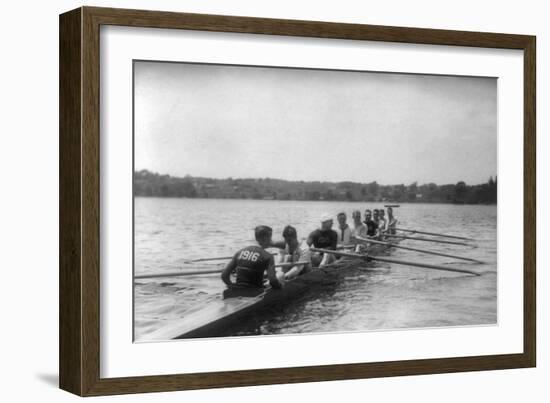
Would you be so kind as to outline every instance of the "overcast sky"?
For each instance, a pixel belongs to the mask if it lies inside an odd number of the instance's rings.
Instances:
[[[493,78],[459,77],[232,66],[177,63],[135,62],[135,168],[176,176],[188,175],[221,178],[269,177],[292,180],[377,182],[381,184],[409,184],[413,182],[445,184],[463,180],[469,184],[478,184],[497,174],[497,80]]]

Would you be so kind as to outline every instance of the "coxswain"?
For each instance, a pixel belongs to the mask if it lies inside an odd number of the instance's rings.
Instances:
[[[237,252],[223,270],[221,277],[223,281],[228,287],[224,292],[224,298],[240,296],[254,296],[258,295],[264,291],[264,274],[267,273],[267,277],[272,288],[282,288],[284,284],[284,280],[283,276],[278,276],[274,264],[274,256],[265,250],[272,245],[272,228],[262,225],[255,228],[255,238],[258,244],[245,247]],[[230,276],[232,272],[236,272],[236,279],[234,283],[231,280]]]
[[[333,221],[332,215],[326,213],[321,216],[321,227],[310,234],[306,242],[308,246],[318,248],[325,249],[336,250],[338,242],[338,234],[332,229]],[[325,253],[313,253],[311,259],[314,266],[322,267],[335,261],[335,258],[333,254]]]

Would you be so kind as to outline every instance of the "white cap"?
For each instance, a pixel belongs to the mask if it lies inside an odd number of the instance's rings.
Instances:
[[[323,213],[325,214],[322,214],[320,219],[321,223],[324,222],[329,221],[333,221],[333,217],[332,215],[328,213]]]

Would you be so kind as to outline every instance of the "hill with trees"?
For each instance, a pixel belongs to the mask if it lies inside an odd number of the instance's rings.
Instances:
[[[219,179],[187,176],[179,177],[154,173],[147,170],[134,171],[134,196],[159,197],[209,198],[283,200],[307,200],[387,202],[455,203],[460,204],[497,204],[497,179],[491,177],[485,184],[469,185],[462,181],[455,184],[438,185],[431,183],[419,185],[416,181],[411,184],[381,185],[375,181],[369,183],[341,182],[290,181],[268,178],[233,178]]]

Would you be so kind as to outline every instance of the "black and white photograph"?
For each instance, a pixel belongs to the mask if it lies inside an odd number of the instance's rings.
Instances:
[[[497,326],[497,182],[497,101],[498,79],[494,77],[431,75],[386,72],[133,60],[133,317],[135,342],[199,338],[265,336],[398,330],[449,327]]]

